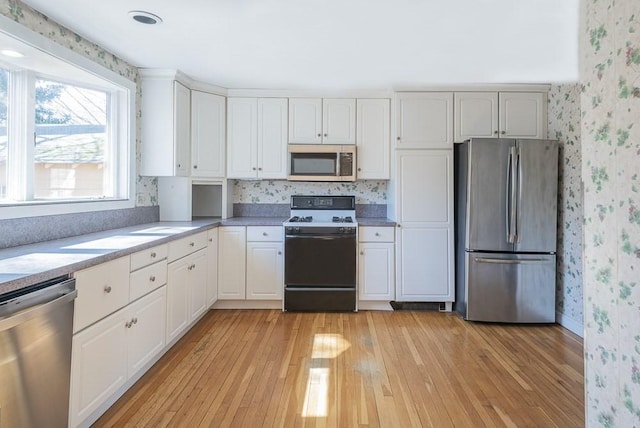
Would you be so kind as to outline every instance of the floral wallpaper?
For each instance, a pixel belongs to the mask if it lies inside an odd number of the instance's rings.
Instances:
[[[288,204],[292,195],[355,195],[357,204],[387,204],[387,181],[379,181],[369,180],[346,183],[333,183],[293,182],[281,180],[247,181],[235,180],[233,187],[233,203],[281,203]]]
[[[549,104],[548,106],[549,138],[558,140],[560,145],[558,200],[557,292],[556,311],[560,316],[558,321],[578,334],[583,335],[583,298],[582,253],[583,211],[581,183],[581,165],[580,106],[581,84],[563,84],[561,85],[552,85],[548,95]]]
[[[621,427],[640,427],[640,2],[636,0],[589,0],[582,3],[581,48],[581,82],[584,89],[581,95],[582,174],[584,185],[584,248],[583,257],[585,344],[586,426]]]
[[[27,5],[19,1],[5,0],[0,0],[0,13],[9,18],[69,49],[78,53],[132,81],[138,82],[138,73],[137,69],[95,44],[74,33],[70,30],[56,23]],[[137,176],[135,198],[137,206],[157,206],[157,178]],[[141,150],[140,133],[140,120],[141,114],[139,110],[140,102],[140,86],[137,84],[136,103],[136,152],[137,171],[140,167],[140,156]]]

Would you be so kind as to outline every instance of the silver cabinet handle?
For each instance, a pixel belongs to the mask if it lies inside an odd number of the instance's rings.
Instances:
[[[381,235],[379,234],[381,233],[377,232],[376,231],[375,236],[379,237]]]
[[[258,171],[262,171],[262,168],[260,167],[259,166]]]
[[[399,135],[397,138],[397,141],[400,141],[401,139],[401,138]]]
[[[267,236],[269,235],[265,232],[263,232],[262,235],[266,237]]]
[[[213,242],[213,240],[214,239],[210,238],[209,237],[208,242]]]
[[[151,252],[150,255],[151,258],[156,258],[157,255],[156,252]]]
[[[126,328],[130,328],[131,326],[129,322],[127,322],[129,321],[125,322],[125,326]]]
[[[194,245],[194,242],[190,242],[189,245],[192,247],[194,247],[195,243]]]
[[[134,323],[132,324],[137,324],[138,320],[137,317],[134,317],[132,321]]]
[[[178,162],[177,167],[180,168],[181,166],[180,162],[179,164]]]
[[[361,168],[360,167],[356,170],[361,171]]]
[[[112,287],[110,285],[106,285],[104,288],[104,292],[108,294],[109,293],[112,291]]]
[[[325,132],[324,137],[327,137],[329,135],[326,133]]]
[[[256,167],[253,167],[252,170],[255,171],[256,169]]]
[[[155,282],[156,278],[156,277],[152,275],[152,277],[151,275],[149,279],[150,281],[151,282]]]
[[[194,169],[198,169],[196,168],[199,166],[195,165],[193,167]]]
[[[505,135],[506,133],[505,129],[504,131],[503,129],[501,132],[502,135]]]
[[[282,252],[280,251],[278,251],[278,255],[282,255]]]
[[[323,134],[319,133],[318,132],[317,137],[321,137],[322,135]]]
[[[498,130],[494,130],[494,135],[497,135],[498,134]]]
[[[364,255],[364,251],[362,251],[361,250],[360,255]]]

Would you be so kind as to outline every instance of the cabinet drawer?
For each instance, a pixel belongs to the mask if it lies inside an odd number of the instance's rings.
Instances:
[[[256,242],[254,241],[271,242],[283,242],[283,227],[279,226],[248,226],[247,229],[247,241]]]
[[[190,236],[173,241],[168,244],[168,263],[176,260],[207,246],[207,232],[202,232]]]
[[[393,227],[359,227],[359,242],[394,242],[395,228]]]
[[[130,289],[129,300],[133,301],[144,295],[165,284],[167,280],[167,262],[165,260],[159,262],[138,270],[130,274]]]
[[[166,244],[164,245],[158,246],[141,251],[138,252],[131,255],[131,268],[130,268],[132,272],[146,266],[150,265],[159,261],[167,258],[168,248]]]
[[[129,278],[130,258],[127,256],[80,271],[75,274],[78,296],[75,302],[74,319],[74,333],[83,329],[98,320],[114,312],[127,304],[129,300]]]

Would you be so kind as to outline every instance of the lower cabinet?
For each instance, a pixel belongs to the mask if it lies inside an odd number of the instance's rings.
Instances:
[[[159,353],[165,345],[165,316],[166,300],[165,287],[163,286],[126,307],[116,312],[76,334],[73,339],[70,409],[70,426],[77,426],[99,408],[102,403],[124,385],[126,381]]]
[[[283,228],[279,226],[256,226],[240,227],[231,226],[219,228],[219,257],[218,300],[281,300],[283,296],[284,267],[283,242]]]
[[[395,252],[394,235],[395,231],[393,227],[359,227],[358,285],[360,301],[391,301],[395,299]]]
[[[207,249],[203,248],[190,255],[183,257],[168,264],[167,285],[167,325],[166,340],[168,344],[182,334],[187,328],[194,321],[207,310]]]

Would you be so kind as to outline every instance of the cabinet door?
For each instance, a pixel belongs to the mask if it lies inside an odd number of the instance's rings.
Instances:
[[[511,138],[521,138],[542,139],[547,138],[546,132],[547,128],[546,113],[546,98],[544,93],[529,92],[531,93],[501,92],[499,96],[500,137]]]
[[[225,176],[225,157],[226,137],[225,129],[226,125],[225,116],[225,97],[198,91],[191,91],[191,155],[192,163],[191,176],[220,178]]]
[[[128,377],[130,377],[139,371],[143,366],[149,362],[163,349],[165,344],[166,322],[166,293],[165,286],[142,298],[128,307],[127,312],[128,316],[126,321],[128,348]]]
[[[189,275],[188,282],[190,303],[189,307],[190,319],[190,323],[194,321],[207,310],[207,250],[203,248],[189,257]]]
[[[329,99],[325,98],[323,102],[322,118],[323,128],[322,144],[351,145],[356,144],[356,99]]]
[[[397,138],[396,145],[397,149],[408,148],[451,148],[453,143],[453,92],[417,92],[415,93],[398,93],[397,98],[396,110],[397,120]]]
[[[233,226],[219,228],[219,232],[218,291],[218,300],[240,300],[245,299],[245,283],[246,275],[245,271],[246,263],[246,228]]]
[[[190,136],[190,105],[190,90],[178,82],[174,82],[174,134],[175,166],[175,176],[189,176],[189,158]]]
[[[396,299],[402,301],[452,302],[454,298],[453,280],[453,242],[452,229],[447,227],[440,228],[418,227],[401,227],[397,239],[398,246],[397,263],[398,269]]]
[[[357,152],[357,179],[390,179],[390,99],[357,99],[357,123],[356,130]]]
[[[498,137],[498,92],[456,92],[454,95],[454,141],[458,143],[463,142],[473,137],[492,138]]]
[[[258,174],[260,178],[271,179],[286,178],[287,168],[286,169],[287,151],[287,132],[288,100],[284,98],[264,98],[257,101],[258,116],[257,123],[257,142]]]
[[[228,144],[227,177],[232,178],[257,178],[257,98],[229,98],[227,117]]]
[[[70,426],[76,426],[102,405],[103,402],[124,385],[127,379],[127,359],[126,310],[121,310],[73,336],[70,406]]]
[[[360,300],[377,300],[390,301],[395,300],[395,272],[394,243],[379,243],[360,243],[359,248],[360,252],[358,265],[359,271],[358,279],[359,295]]]
[[[217,299],[218,289],[218,228],[208,230],[207,265],[207,306],[210,307],[214,304]]]
[[[397,173],[398,181],[397,202],[398,218],[401,226],[417,225],[428,223],[439,223],[452,224],[453,198],[452,150],[426,150],[422,151],[397,151]]]
[[[322,99],[318,98],[289,98],[289,144],[318,144],[322,142]]]
[[[167,294],[167,302],[166,343],[170,343],[175,338],[179,336],[186,328],[189,323],[189,299],[188,288],[189,258],[186,257],[173,262],[168,265]]]
[[[283,293],[283,271],[284,267],[283,252],[283,244],[280,242],[247,242],[246,292],[246,299],[255,299],[281,300]]]

